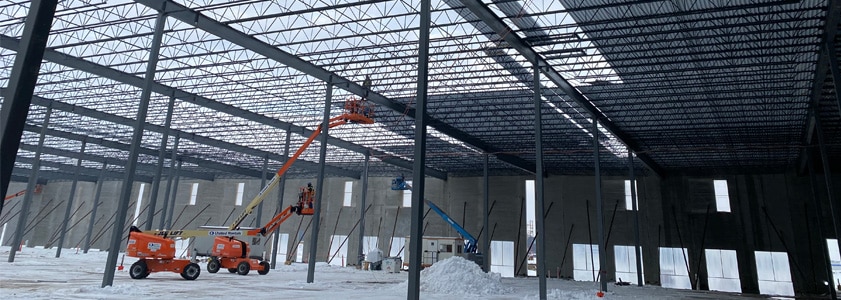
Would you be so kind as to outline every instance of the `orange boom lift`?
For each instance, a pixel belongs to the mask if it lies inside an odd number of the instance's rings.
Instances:
[[[270,266],[268,262],[255,259],[249,257],[250,252],[250,248],[248,243],[232,236],[215,237],[212,256],[207,265],[208,272],[212,273],[216,273],[222,268],[226,268],[231,273],[237,273],[241,275],[247,275],[250,270],[256,269],[260,275],[268,274]],[[249,230],[245,232],[245,236],[265,236],[273,231],[296,212],[299,215],[312,215],[314,212],[313,205],[315,197],[315,192],[311,184],[306,187],[302,187],[299,193],[299,199],[297,203],[288,207],[278,214],[265,225],[260,228]]]
[[[287,208],[274,217],[266,226],[251,230],[239,230],[240,225],[279,183],[282,176],[323,130],[320,124],[303,144],[283,165],[266,185],[234,220],[227,230],[218,231],[210,230],[166,230],[142,232],[133,227],[130,233],[128,256],[141,258],[130,269],[130,276],[135,279],[145,278],[150,272],[169,271],[179,273],[186,279],[191,280],[197,278],[199,272],[195,272],[195,276],[191,276],[195,263],[185,259],[175,259],[174,238],[185,238],[201,236],[215,236],[212,256],[207,266],[209,273],[216,273],[221,268],[227,268],[230,272],[245,275],[251,270],[257,270],[260,275],[268,274],[269,262],[249,258],[250,247],[246,242],[235,238],[243,236],[264,236],[278,227],[294,213],[301,215],[310,215],[314,213],[312,206],[315,194],[310,185],[300,194],[298,203]],[[349,123],[373,124],[373,108],[364,100],[350,98],[345,102],[344,113],[329,120],[328,129]]]
[[[135,226],[131,226],[126,255],[128,256],[141,258],[129,267],[129,274],[132,279],[142,279],[147,277],[150,273],[168,271],[178,273],[185,279],[190,280],[195,280],[200,274],[200,266],[188,259],[175,259],[175,241],[169,238],[143,233]]]

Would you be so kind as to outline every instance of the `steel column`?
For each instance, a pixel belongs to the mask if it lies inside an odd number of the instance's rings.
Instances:
[[[107,169],[107,165],[105,162],[102,167],[101,172],[96,184],[95,198],[93,203],[93,207],[91,213],[90,221],[88,227],[87,232],[84,239],[84,248],[83,252],[86,253],[89,251],[90,247],[91,237],[93,233],[93,229],[95,224],[97,210],[99,205],[102,187],[105,176]]]
[[[420,12],[418,56],[418,67],[417,90],[415,113],[415,139],[413,173],[413,189],[411,203],[411,217],[409,249],[409,274],[407,299],[414,300],[419,300],[420,277],[422,241],[423,234],[422,228],[424,205],[423,201],[425,189],[425,159],[427,130],[426,117],[427,98],[430,28],[431,22],[430,0],[420,0]]]
[[[818,235],[820,238],[820,244],[822,245],[827,242],[823,231],[824,225],[821,218],[823,210],[817,191],[817,186],[815,176],[814,166],[812,162],[812,150],[806,150],[806,158],[809,163],[807,164],[807,168],[809,175],[810,187],[812,194],[812,200],[814,201],[815,219],[818,223],[817,230]],[[826,271],[827,281],[832,280],[833,274],[831,256],[828,247],[821,247],[824,260],[822,262]],[[831,299],[837,300],[837,295],[836,290],[833,284],[829,284],[827,287],[830,293]],[[835,227],[833,226],[832,230],[833,236],[838,237]]]
[[[363,245],[364,241],[365,217],[366,200],[367,194],[369,169],[370,155],[369,153],[365,153],[365,159],[362,177],[362,183],[359,208],[360,212],[359,223],[359,234],[358,255],[358,259],[357,266],[361,266],[364,258],[364,249]]]
[[[634,212],[634,229],[635,247],[635,251],[638,286],[642,286],[643,285],[640,244],[639,219],[639,209],[637,205],[637,198],[636,181],[634,173],[634,155],[633,150],[628,150],[629,167],[630,185],[632,205],[632,209]]]
[[[266,183],[266,177],[268,166],[268,158],[267,154],[264,158],[264,159],[261,176],[261,185],[260,183],[261,190],[265,187]],[[262,214],[263,202],[260,202],[257,208],[256,212],[255,221],[255,226],[259,227],[262,222],[261,223]]]
[[[181,169],[183,161],[177,158],[177,166],[175,170],[174,182],[172,188],[171,197],[168,203],[169,207],[168,208],[168,212],[167,219],[165,224],[167,229],[171,229],[175,226],[172,222],[172,218],[174,214],[175,204],[177,197],[177,193],[181,176],[179,173]]]
[[[546,235],[544,217],[545,212],[544,197],[544,182],[543,159],[542,134],[542,103],[540,79],[540,68],[539,61],[535,60],[533,68],[533,85],[535,112],[535,163],[536,167],[535,180],[535,209],[537,244],[537,256],[536,260],[537,266],[537,273],[539,284],[539,299],[544,300],[547,298],[546,289],[546,272],[545,261],[548,256],[545,245]]]
[[[55,15],[58,0],[32,0],[30,4],[28,13],[25,20],[20,49],[16,56],[8,81],[8,90],[3,96],[5,100],[0,111],[0,153],[4,153],[0,157],[0,194],[6,196],[24,127],[26,121],[45,50],[50,29]],[[4,201],[0,201],[0,213],[2,213]],[[13,259],[13,250],[10,259]]]
[[[67,202],[65,214],[60,228],[59,241],[58,239],[56,254],[56,258],[60,257],[67,229],[67,224],[70,220],[71,213],[77,186],[79,173],[81,169],[82,158],[77,159],[76,167],[77,167]],[[86,141],[83,140],[80,150],[80,153],[84,154],[86,146]]]
[[[40,159],[41,153],[40,148],[43,147],[47,128],[48,127],[52,110],[51,106],[47,106],[44,119],[42,125],[42,130],[39,137],[38,148],[36,152],[32,166],[31,174],[29,178],[26,191],[18,218],[18,222],[11,245],[11,250],[8,258],[8,262],[14,262],[15,254],[17,253],[16,249],[23,239],[24,231],[27,224],[26,220],[28,216],[31,205],[40,166]]]
[[[160,183],[162,179],[163,166],[166,148],[168,141],[169,129],[171,126],[171,121],[174,108],[174,103],[175,97],[170,96],[168,103],[164,129],[162,133],[161,145],[157,159],[156,168],[151,190],[149,206],[145,230],[151,230],[155,213],[158,193],[159,193]]]
[[[826,69],[831,67],[829,57],[831,55],[829,51],[833,47],[821,47],[816,63],[815,71],[812,83],[810,99],[810,106],[819,108],[827,73],[832,71]],[[822,45],[828,46],[834,42],[838,27],[841,22],[841,1],[837,0],[830,0],[826,2],[827,7],[825,21],[822,27],[824,33],[820,35]],[[813,137],[816,134],[815,129],[818,115],[814,114],[809,117],[806,124],[805,143],[811,145]],[[805,169],[807,161],[805,153],[807,149],[804,149],[800,156],[800,169],[801,173]]]
[[[168,210],[170,198],[170,194],[172,191],[172,186],[173,180],[176,175],[175,173],[177,153],[180,137],[177,133],[175,136],[173,149],[171,152],[170,164],[167,183],[164,198],[164,202],[161,211],[161,215],[159,224],[159,229],[172,229],[167,227],[166,222],[166,217],[168,213]]]
[[[838,223],[839,219],[836,213],[836,209],[833,203],[835,203],[834,190],[831,178],[832,173],[830,168],[828,155],[825,143],[825,140],[821,117],[818,109],[814,109],[815,126],[821,160],[827,192],[828,208],[831,214],[833,227],[836,233],[841,233],[841,224]],[[841,249],[841,238],[836,235],[836,240],[839,245]]]
[[[278,199],[277,212],[283,211],[283,198],[285,191],[286,180],[286,176],[282,176],[278,188]],[[272,269],[276,269],[277,247],[279,240],[280,236],[279,227],[274,230],[273,234],[275,243],[272,248],[271,261],[271,265]],[[291,142],[291,131],[287,129],[286,135],[286,139],[284,151],[284,159],[283,163],[285,164],[286,160],[288,160]]]
[[[486,231],[482,241],[483,245],[483,270],[486,272],[490,272],[490,244],[489,211],[489,169],[488,165],[489,161],[489,154],[486,152],[483,156],[483,214],[483,229]]]
[[[321,128],[322,132],[320,138],[319,161],[319,169],[316,190],[316,197],[314,206],[313,225],[313,230],[311,234],[311,238],[307,277],[307,283],[314,283],[314,273],[316,260],[318,236],[320,227],[321,204],[323,199],[323,190],[325,170],[324,168],[326,161],[327,139],[329,132],[330,111],[332,98],[333,84],[330,79],[326,84],[326,91],[325,104]]]
[[[151,95],[151,90],[157,65],[162,35],[166,19],[166,14],[159,13],[156,20],[153,39],[144,79],[145,79],[137,114],[136,124],[134,128],[131,145],[132,145],[125,170],[126,174],[119,199],[114,226],[112,229],[111,241],[102,283],[102,287],[113,285],[114,274],[116,269],[117,261],[124,231],[123,225],[125,221],[137,167],[136,166],[150,99]]]
[[[598,119],[592,118],[593,124],[592,130],[594,150],[595,171],[594,175],[595,179],[595,197],[596,205],[599,251],[599,256],[600,266],[599,271],[600,287],[600,291],[607,291],[606,270],[606,248],[604,231],[603,204],[601,188],[600,160]]]

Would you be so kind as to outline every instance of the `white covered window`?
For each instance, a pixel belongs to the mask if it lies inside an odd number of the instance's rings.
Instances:
[[[346,241],[347,237],[346,235],[332,235],[331,239],[329,255],[327,260],[328,264],[341,267],[346,266],[348,257],[348,252],[347,245]]]
[[[731,212],[730,202],[728,188],[726,180],[714,180],[715,201],[716,205],[716,211],[721,212]]]
[[[139,190],[138,197],[136,202],[134,218],[132,225],[137,226],[138,224],[138,220],[141,212],[142,202],[144,194],[145,188],[145,183],[141,183]]]
[[[573,244],[573,278],[577,281],[597,281],[598,271],[600,267],[600,263],[599,259],[593,259],[599,257],[599,250],[598,245],[592,244]]]
[[[237,206],[241,206],[243,202],[244,187],[245,183],[243,182],[239,183],[238,182],[236,196],[236,200],[235,205]]]
[[[412,191],[410,190],[403,190],[403,207],[411,207],[412,205]],[[407,185],[411,186],[412,185],[412,181],[405,181]]]
[[[401,257],[407,260],[405,246],[406,242],[406,238],[402,237],[392,237],[391,248],[389,251],[389,257]],[[377,244],[377,237],[373,237],[373,242],[371,245],[366,239],[366,245],[367,249],[373,249]]]
[[[779,252],[755,251],[756,267],[760,294],[788,296],[794,296],[794,293],[789,264],[788,257],[785,252]]]
[[[503,277],[514,277],[514,270],[515,272],[514,263],[515,258],[514,251],[514,241],[491,241],[490,254],[490,272],[498,273]]]
[[[616,271],[616,281],[629,282],[636,285],[638,279],[637,275],[636,254],[633,246],[624,246],[616,245],[614,248],[614,252]],[[645,265],[642,262],[642,257],[640,257],[641,267]],[[641,246],[640,248],[640,253],[642,253]]]
[[[304,242],[302,241],[300,241],[295,251],[296,262],[305,262],[303,258],[304,258],[304,250],[305,252],[304,246]]]
[[[281,233],[279,234],[279,238],[276,242],[275,240],[274,243],[275,247],[277,247],[277,254],[278,260],[285,260],[287,256],[289,244],[289,234],[285,233]],[[274,239],[274,234],[272,234],[272,239]]]
[[[718,291],[733,292],[741,293],[741,286],[738,269],[737,254],[735,250],[706,249],[705,252],[707,265],[709,289]]]
[[[841,282],[841,251],[839,251],[839,247],[838,243],[836,239],[826,239],[827,245],[829,251],[830,261],[832,272],[832,280],[835,284],[830,286],[835,287],[837,291]]]
[[[343,206],[347,207],[351,206],[352,202],[352,194],[353,182],[351,181],[345,181],[344,191]]]
[[[193,183],[191,192],[189,205],[195,205],[197,201],[197,198],[199,183]]]
[[[661,275],[661,287],[681,289],[692,289],[688,271],[689,262],[686,248],[675,248],[659,247]]]
[[[624,181],[625,185],[625,206],[626,210],[633,210],[633,206],[631,188],[631,182],[630,180],[626,180]],[[639,207],[639,202],[637,181],[634,181],[634,188],[637,193],[636,198],[636,202],[637,210]]]

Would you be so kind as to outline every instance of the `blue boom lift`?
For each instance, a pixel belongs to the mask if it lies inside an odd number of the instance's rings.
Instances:
[[[435,204],[428,200],[424,200],[430,208],[438,214],[457,231],[459,232],[462,237],[465,241],[464,253],[476,253],[477,249],[477,240],[461,226],[449,216]]]
[[[426,204],[460,234],[465,241],[464,249],[462,255],[465,258],[476,263],[480,266],[483,266],[483,254],[477,252],[478,249],[477,244],[477,239],[467,231],[447,214],[442,209],[432,202],[425,199]],[[411,190],[411,186],[407,184],[402,175],[392,180],[391,190]]]
[[[403,175],[401,173],[401,175],[392,180],[391,187],[392,190],[411,190],[412,188],[404,179]]]

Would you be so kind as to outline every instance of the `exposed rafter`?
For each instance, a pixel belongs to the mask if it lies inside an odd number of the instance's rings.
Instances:
[[[578,90],[574,87],[554,69],[553,64],[549,63],[542,57],[525,41],[521,38],[497,16],[483,3],[477,0],[459,0],[464,5],[486,25],[495,31],[508,45],[514,49],[528,61],[533,62],[537,62],[540,71],[544,75],[561,89],[564,93],[582,107],[605,128],[609,131],[632,150],[638,153],[637,157],[650,169],[662,177],[665,173],[664,170],[646,154],[641,152],[644,151],[622,129],[617,126],[597,108]]]
[[[47,154],[91,161],[102,163],[107,163],[108,165],[123,166],[127,163],[125,160],[84,153],[44,146],[40,149],[43,154]],[[177,173],[181,176],[191,178],[211,181],[215,178],[213,174],[196,172],[182,169]],[[150,164],[138,163],[137,165],[138,169],[148,172],[154,172],[156,168],[154,165]],[[23,144],[22,142],[20,149],[32,152],[38,151],[38,147],[35,145]]]
[[[199,167],[216,170],[227,173],[251,177],[260,177],[262,170],[251,169],[212,161],[188,156],[181,156],[179,155],[177,159],[192,163]],[[77,134],[48,128],[46,134],[51,136],[60,137],[66,139],[80,141],[86,141],[90,144],[95,144],[124,151],[128,151],[131,145],[113,141],[97,138],[93,138]],[[157,155],[159,150],[141,147],[140,153],[146,155]],[[26,125],[24,131],[40,132],[41,127],[34,125]],[[171,157],[171,151],[166,150],[166,157]]]
[[[181,138],[190,140],[194,142],[258,157],[267,157],[271,160],[280,161],[286,160],[282,155],[222,141],[183,131],[171,128],[170,131],[173,136],[178,136]],[[32,100],[32,104],[41,106],[52,105],[53,109],[69,112],[88,117],[94,118],[132,127],[135,122],[131,119],[102,112],[96,110],[34,96]],[[345,169],[333,166],[326,166],[327,174],[352,178],[359,178],[360,172]],[[314,172],[317,168],[317,163],[301,160],[296,162],[295,168],[305,169]],[[144,127],[147,130],[162,133],[167,129],[162,126],[151,124],[147,122]]]
[[[93,176],[81,175],[81,174],[77,177],[73,174],[66,173],[47,170],[39,170],[38,179],[37,184],[47,184],[51,180],[73,180],[75,179],[80,181],[93,182],[97,181],[97,177]],[[15,167],[13,170],[11,181],[22,182],[28,182],[32,169]]]
[[[155,82],[152,86],[152,90],[158,94],[169,95],[181,100],[229,114],[245,119],[306,136],[312,135],[313,130],[275,119],[219,102]],[[93,63],[53,50],[47,49],[44,55],[45,60],[134,86],[139,88],[143,86],[144,80],[140,77]],[[334,137],[328,137],[328,143],[343,148],[362,154],[369,153],[373,156],[380,158],[383,162],[407,169],[413,168],[411,162],[398,158],[378,150],[366,148]],[[19,40],[5,35],[0,35],[0,47],[15,51],[19,49]],[[446,173],[436,169],[428,168],[427,175],[446,180]]]
[[[359,94],[375,102],[376,125],[344,126],[331,131],[329,165],[347,170],[362,170],[362,156],[372,156],[371,173],[386,177],[412,167],[415,105],[419,43],[416,2],[406,1],[363,1],[344,3],[317,0],[269,1],[146,0],[122,2],[61,1],[50,35],[46,57],[40,69],[36,95],[73,105],[74,112],[53,110],[50,129],[127,144],[133,127],[120,122],[133,118],[152,44],[158,11],[143,3],[164,4],[173,11],[164,29],[149,116],[150,124],[165,125],[168,98],[175,98],[172,127],[180,130],[179,154],[247,169],[230,172],[185,163],[185,170],[221,176],[255,174],[267,155],[274,166],[283,150],[283,137],[291,127],[293,145],[312,132],[322,111],[326,80],[332,82],[339,98]],[[711,1],[627,1],[615,2],[483,0],[482,4],[506,27],[506,38],[515,37],[563,78],[542,77],[544,168],[549,175],[593,175],[591,112],[595,109],[600,122],[619,129],[602,135],[601,173],[620,176],[627,173],[627,149],[638,150],[637,168],[653,162],[667,174],[703,175],[781,172],[797,167],[808,138],[813,102],[818,101],[828,145],[838,145],[841,128],[833,86],[822,52],[841,49],[837,33],[837,0]],[[458,0],[433,1],[428,58],[429,84],[426,120],[430,121],[426,166],[433,177],[482,175],[484,153],[492,154],[487,170],[491,176],[528,175],[534,161],[532,58],[520,51]],[[8,84],[26,19],[19,17],[31,6],[27,0],[0,5],[0,86]],[[125,159],[125,153],[108,147],[89,147],[84,153],[110,159]],[[79,140],[52,138],[47,146],[71,152],[79,150]],[[26,124],[37,124],[45,118],[45,108],[31,105]],[[79,113],[85,108],[123,117],[119,122]],[[145,146],[156,150],[161,134],[148,129]],[[301,158],[314,163],[317,152],[310,148]],[[38,136],[25,132],[23,143],[32,146]],[[839,148],[829,146],[829,158],[839,157]],[[60,156],[52,161],[67,163],[72,160]],[[368,88],[358,85],[370,76]],[[154,152],[142,155],[146,164]]]
[[[161,10],[174,18],[220,37],[233,43],[281,63],[325,82],[331,82],[349,92],[366,98],[393,111],[410,117],[415,115],[415,109],[404,104],[388,98],[341,76],[316,65],[303,59],[234,29],[229,26],[205,16],[189,8],[169,0],[137,0],[135,1],[157,10]],[[515,156],[502,153],[494,147],[448,124],[427,115],[426,122],[430,127],[488,153],[494,153],[497,159],[533,173],[534,169],[534,164]],[[426,171],[426,175],[436,177],[436,170]]]
[[[87,175],[93,177],[101,175],[103,170],[85,167],[81,167],[43,160],[40,161],[41,168],[56,168],[63,172],[72,173],[76,172],[78,170],[80,174]],[[108,170],[104,172],[105,177],[120,178],[124,177],[124,172],[118,171]],[[136,174],[136,180],[143,182],[150,183],[153,181],[151,176],[142,175]],[[33,164],[35,160],[31,158],[18,156],[16,162],[28,164]]]

